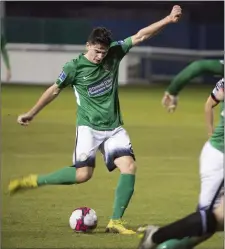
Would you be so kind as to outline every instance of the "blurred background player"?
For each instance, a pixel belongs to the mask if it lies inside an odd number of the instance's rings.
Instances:
[[[169,112],[171,112],[175,111],[176,107],[177,107],[178,101],[177,97],[180,91],[195,78],[201,76],[205,74],[210,74],[214,76],[218,76],[223,77],[224,75],[224,61],[222,60],[204,59],[206,60],[198,60],[193,62],[186,67],[173,79],[171,83],[167,88],[162,100],[162,104],[166,107]]]
[[[123,122],[121,116],[118,94],[118,73],[119,63],[132,47],[142,42],[156,34],[168,24],[177,22],[181,15],[181,7],[176,5],[173,8],[170,14],[160,21],[140,30],[139,32],[123,41],[111,42],[111,34],[106,28],[100,28],[94,29],[89,37],[86,46],[88,51],[84,54],[81,54],[76,58],[65,64],[65,65],[55,84],[47,89],[32,109],[26,113],[18,116],[18,123],[22,125],[27,125],[43,108],[57,97],[63,88],[71,85],[74,89],[78,105],[77,120],[76,143],[73,159],[73,165],[47,175],[32,175],[24,178],[11,181],[8,189],[12,193],[24,188],[34,188],[49,185],[57,185],[81,183],[85,182],[91,179],[94,171],[96,153],[99,149],[104,156],[105,163],[109,171],[113,171],[117,167],[121,173],[116,191],[113,214],[105,232],[114,232],[122,234],[134,234],[135,232],[125,228],[121,219],[129,203],[134,191],[136,166],[134,161],[135,159],[131,144],[130,139],[126,131],[122,128]]]
[[[219,231],[223,229],[223,215],[221,220],[223,202],[221,202],[221,197],[224,193],[224,170],[223,166],[224,160],[224,79],[221,79],[216,85],[205,103],[205,112],[207,129],[209,134],[212,134],[208,141],[204,144],[200,157],[200,168],[201,188],[199,198],[198,211],[193,215],[179,222],[160,230],[156,234],[163,234],[158,236],[154,235],[161,240],[155,240],[154,244],[159,244],[169,239],[173,239],[175,238],[180,239],[186,236],[195,236],[206,235],[205,237],[197,238],[186,238],[182,240],[174,240],[168,241],[156,248],[161,249],[190,249],[210,237],[216,229]],[[190,229],[189,224],[191,226],[200,220],[202,221],[203,225],[207,225],[206,219],[211,227],[211,219],[213,219],[213,229],[206,230],[208,228],[203,226],[202,233],[195,234],[191,234],[192,232],[196,233],[198,230],[189,231]],[[219,123],[214,130],[213,108],[218,105],[220,103],[220,118]],[[149,227],[145,237],[141,243],[140,249],[155,248],[153,247],[144,247],[148,244],[146,240],[151,237],[151,233],[156,228]],[[216,213],[217,217],[217,223],[213,217]],[[184,224],[184,226],[179,227],[179,223]],[[215,213],[210,211],[215,208]],[[174,236],[174,234],[181,234],[178,236]],[[221,226],[215,226],[215,224],[219,225]],[[173,226],[175,230],[171,229]],[[184,233],[190,233],[185,235]]]
[[[219,200],[218,206],[214,209],[209,209],[201,211],[197,211],[179,220],[160,228],[153,226],[149,226],[145,228],[145,232],[141,241],[137,249],[167,249],[171,248],[182,249],[188,249],[193,248],[193,243],[190,242],[203,241],[210,236],[208,234],[213,234],[218,231],[224,231],[224,194]],[[140,228],[140,232],[143,231],[144,228]],[[168,241],[164,243],[164,241]]]
[[[4,63],[6,67],[6,81],[8,82],[11,78],[11,70],[9,57],[8,52],[6,47],[6,43],[7,43],[4,35],[2,33],[1,36],[1,52]]]

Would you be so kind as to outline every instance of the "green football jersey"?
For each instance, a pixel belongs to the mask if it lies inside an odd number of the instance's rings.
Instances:
[[[212,135],[209,140],[212,146],[224,153],[224,102],[221,102],[220,105],[220,118],[219,123],[216,127]],[[217,84],[212,93],[212,96],[214,96],[215,92],[221,90],[225,91],[224,90],[224,81],[222,78]]]
[[[215,61],[215,67],[216,73],[215,71],[215,76],[219,76],[224,77],[224,60],[219,60],[219,64],[218,62],[216,63]]]
[[[129,51],[132,46],[132,39],[130,37],[125,40],[111,43],[109,50],[106,56],[100,64],[95,64],[91,62],[85,57],[83,53],[76,58],[65,64],[61,73],[56,82],[61,89],[67,86],[72,86],[76,96],[78,106],[77,115],[77,126],[85,125],[97,130],[111,130],[123,124],[123,121],[121,115],[118,93],[118,81],[119,65],[122,59]]]

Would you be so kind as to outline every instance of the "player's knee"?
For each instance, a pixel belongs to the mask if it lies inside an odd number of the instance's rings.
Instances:
[[[86,182],[92,178],[93,172],[93,168],[89,167],[85,167],[81,168],[78,168],[76,171],[76,183],[79,183],[77,184],[81,183]]]
[[[220,216],[216,216],[217,224],[217,231],[224,231],[224,216],[222,215],[218,215]]]
[[[217,221],[217,226],[218,226],[217,230],[221,231],[224,230],[224,202],[223,197],[221,201],[219,204],[214,210],[214,214]]]
[[[130,156],[125,156],[123,157],[122,157],[115,159],[114,164],[115,162],[115,164],[122,174],[135,174],[137,169],[134,159]]]

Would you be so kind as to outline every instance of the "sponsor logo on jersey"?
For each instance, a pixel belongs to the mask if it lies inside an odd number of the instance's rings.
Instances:
[[[88,89],[88,94],[90,97],[94,97],[103,95],[108,92],[112,89],[112,78],[107,78],[103,80],[103,81],[89,85],[87,91]]]
[[[59,76],[58,78],[62,83],[66,78],[66,73],[63,71],[62,71]]]

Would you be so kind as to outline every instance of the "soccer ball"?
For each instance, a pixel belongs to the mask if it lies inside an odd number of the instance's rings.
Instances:
[[[88,207],[82,207],[75,209],[72,213],[69,219],[69,223],[71,228],[72,229],[76,232],[92,232],[97,226],[97,217],[96,212],[92,209]]]

